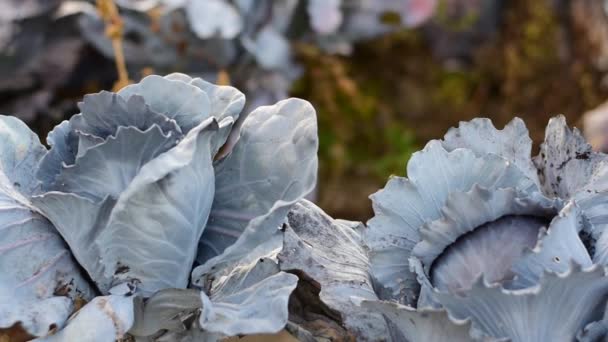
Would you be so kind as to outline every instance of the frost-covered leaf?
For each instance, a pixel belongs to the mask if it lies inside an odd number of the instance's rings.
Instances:
[[[608,196],[605,195],[608,190],[608,184],[606,176],[608,172],[608,159],[605,154],[593,152],[591,147],[576,128],[571,130],[567,125],[564,116],[559,116],[550,120],[545,133],[545,140],[538,155],[534,161],[539,170],[544,191],[550,195],[566,199],[571,197],[575,201],[589,225],[584,227],[584,233],[589,236],[593,250],[591,251],[594,263],[608,264],[608,236],[605,231],[608,226],[608,217],[606,213],[608,206]]]
[[[18,321],[29,334],[36,336],[46,335],[53,326],[61,327],[73,308],[72,300],[77,298],[90,299],[95,292],[80,274],[80,270],[67,247],[52,225],[37,210],[27,198],[36,190],[37,183],[33,175],[36,165],[45,152],[36,135],[31,132],[24,123],[13,117],[0,116],[0,123],[0,202],[0,267],[3,271],[0,277],[0,328],[12,327]]]
[[[277,103],[276,105],[258,108],[248,116],[243,125],[238,142],[231,153],[216,166],[215,198],[208,223],[200,243],[197,262],[204,264],[193,271],[193,282],[198,285],[204,282],[201,277],[240,259],[250,250],[278,235],[278,229],[283,222],[290,206],[309,193],[315,186],[317,170],[317,149],[318,145],[315,112],[308,102],[296,98]]]
[[[293,206],[289,213],[284,235],[284,245],[279,257],[281,269],[285,271],[303,272],[309,278],[320,285],[319,297],[328,306],[339,313],[346,327],[360,340],[381,340],[388,339],[385,323],[381,316],[360,309],[353,302],[354,297],[374,300],[378,298],[374,292],[368,271],[369,265],[367,253],[362,244],[360,233],[353,228],[350,222],[334,220],[313,204],[304,199]],[[361,224],[357,229],[363,229]]]
[[[572,196],[590,182],[600,166],[608,160],[605,155],[593,152],[591,147],[576,128],[571,130],[567,125],[564,116],[558,116],[550,120],[545,132],[545,140],[541,146],[540,154],[533,160],[540,171],[541,182],[543,186],[543,190],[549,195],[565,198]]]

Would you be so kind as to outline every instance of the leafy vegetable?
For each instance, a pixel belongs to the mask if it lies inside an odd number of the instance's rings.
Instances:
[[[50,223],[31,202],[29,198],[36,189],[36,182],[33,173],[38,162],[45,152],[37,137],[17,118],[0,116],[0,145],[2,149],[0,161],[0,237],[0,265],[3,271],[0,277],[0,328],[7,328],[18,322],[30,336],[45,336],[55,327],[61,328],[75,307],[74,300],[90,300],[95,292],[83,276],[66,245]]]
[[[602,258],[604,222],[596,215],[605,197],[600,174],[604,173],[606,156],[592,152],[577,130],[571,131],[562,116],[550,120],[539,156],[530,159],[531,143],[522,121],[516,119],[502,130],[496,130],[488,119],[475,119],[449,131],[443,140],[430,142],[424,150],[414,155],[408,165],[408,179],[398,177],[391,179],[385,188],[372,196],[376,216],[369,222],[365,237],[370,249],[371,272],[380,300],[361,300],[363,308],[378,310],[390,318],[393,330],[414,341],[428,339],[433,334],[435,340],[452,340],[453,335],[462,340],[573,340],[587,336],[600,336],[603,316],[608,285]]]
[[[4,250],[12,254],[1,262],[16,265],[15,272],[2,277],[3,299],[19,293],[8,315],[1,315],[0,327],[9,327],[19,322],[34,336],[45,336],[50,327],[62,328],[74,307],[72,300],[79,296],[87,301],[99,294],[71,318],[63,330],[48,336],[47,340],[64,340],[84,336],[96,341],[112,341],[127,334],[154,339],[180,334],[205,336],[210,339],[247,333],[275,333],[287,323],[287,302],[298,278],[280,271],[276,261],[280,239],[279,227],[291,205],[313,190],[316,178],[317,160],[316,120],[313,108],[306,101],[291,99],[255,110],[244,122],[240,130],[231,132],[244,104],[244,95],[233,87],[215,85],[183,74],[172,74],[165,77],[151,76],[116,93],[103,92],[86,96],[80,105],[81,113],[58,125],[48,136],[50,150],[46,151],[24,124],[13,118],[3,117],[0,139],[4,139],[2,159],[3,183],[6,211],[0,217],[6,229],[19,228],[4,238]],[[199,268],[214,276],[199,288],[190,288],[190,274],[198,253]],[[70,250],[94,284],[80,278],[78,266],[72,262]],[[35,255],[20,246],[40,245]],[[231,134],[237,137],[233,143],[224,146]],[[269,261],[258,265],[261,254]],[[55,228],[69,247],[68,251]]]
[[[365,224],[334,219],[303,198],[314,189],[317,170],[317,129],[314,109],[305,100],[289,99],[251,111],[238,130],[234,125],[244,105],[244,95],[233,87],[215,85],[180,73],[162,77],[153,75],[116,93],[103,92],[86,96],[80,105],[81,113],[58,125],[48,136],[48,151],[18,118],[0,117],[0,229],[0,262],[7,271],[0,276],[0,329],[12,328],[45,341],[77,340],[108,341],[126,338],[153,341],[216,341],[231,336],[287,331],[301,340],[326,339],[388,341],[505,341],[594,341],[607,334],[608,278],[605,273],[608,245],[605,216],[607,155],[593,152],[576,129],[570,130],[562,116],[550,120],[539,155],[531,158],[531,141],[522,120],[516,119],[499,131],[486,118],[464,122],[413,155],[407,166],[408,178],[392,177],[384,189],[371,196],[376,216]]]

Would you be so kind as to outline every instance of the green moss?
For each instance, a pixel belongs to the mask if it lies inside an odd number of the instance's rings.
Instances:
[[[405,127],[396,125],[388,128],[382,135],[385,145],[390,147],[389,151],[372,162],[374,172],[376,176],[381,178],[384,180],[389,176],[394,175],[403,176],[405,171],[405,161],[409,160],[412,154],[417,151],[419,147],[417,145],[413,133]]]
[[[436,81],[437,86],[433,92],[432,91],[433,96],[431,100],[440,106],[447,106],[456,109],[464,109],[471,96],[471,94],[477,86],[476,78],[472,72],[457,72],[442,70],[438,74]]]
[[[449,9],[446,0],[440,0],[437,4],[437,8],[435,12],[435,16],[434,20],[439,24],[450,30],[455,31],[463,31],[472,28],[479,19],[480,15],[479,11],[474,10],[470,10],[465,13],[456,16],[449,13]]]

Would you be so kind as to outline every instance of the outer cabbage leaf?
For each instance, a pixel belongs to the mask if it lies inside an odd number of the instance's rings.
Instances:
[[[272,246],[255,249],[237,263],[229,273],[213,281],[209,290],[200,292],[203,305],[199,323],[204,330],[226,336],[235,336],[241,334],[276,333],[285,327],[288,319],[288,303],[290,295],[297,285],[298,277],[284,272],[280,272],[276,260],[277,249]]]
[[[46,335],[53,326],[61,327],[73,309],[72,299],[79,298],[89,300],[95,292],[82,276],[67,247],[52,225],[44,218],[30,202],[27,198],[35,191],[37,183],[33,175],[36,165],[45,152],[36,135],[31,132],[24,123],[15,118],[0,116],[0,123],[0,202],[0,267],[3,271],[0,277],[0,328],[7,328],[18,322],[30,334],[36,336]]]
[[[590,323],[577,334],[577,341],[582,342],[588,342],[601,341],[603,336],[604,340],[608,334],[608,311],[605,310],[602,319],[594,322]]]
[[[465,148],[473,151],[476,155],[481,156],[488,154],[496,154],[515,164],[528,178],[538,184],[539,182],[536,169],[531,159],[532,143],[527,129],[523,120],[516,118],[511,121],[501,130],[495,128],[490,119],[484,118],[477,118],[467,122],[461,122],[458,127],[450,129],[445,135],[443,141],[443,146],[450,151],[460,148]]]
[[[533,159],[539,171],[541,183],[546,194],[566,199],[587,188],[595,179],[596,174],[608,160],[604,154],[592,152],[591,147],[576,128],[571,130],[567,125],[564,116],[558,116],[550,120],[545,133],[545,141],[541,144],[540,153]]]
[[[40,342],[52,342],[73,341],[108,342],[119,341],[123,339],[133,323],[134,318],[133,307],[133,296],[129,295],[110,295],[97,297],[78,311],[68,322],[66,327],[54,334],[37,340]]]
[[[201,265],[193,271],[193,282],[201,286],[205,281],[203,276],[212,274],[227,265],[239,260],[255,247],[266,242],[276,235],[291,205],[312,191],[315,183],[318,163],[316,154],[318,146],[315,111],[308,102],[297,99],[288,99],[271,106],[261,107],[253,111],[244,122],[239,139],[231,154],[216,165],[216,174],[215,197],[208,223],[200,243],[198,261]]]
[[[187,136],[174,147],[144,164],[143,155],[123,154],[129,159],[120,161],[122,166],[105,175],[113,178],[101,178],[107,180],[118,178],[113,172],[130,167],[126,163],[135,163],[137,172],[121,174],[123,178],[134,177],[128,182],[121,183],[124,188],[118,193],[109,193],[102,199],[83,197],[73,193],[53,192],[46,193],[33,199],[37,207],[41,208],[62,234],[70,246],[76,257],[104,293],[111,287],[126,280],[138,280],[140,289],[144,295],[149,295],[161,289],[174,287],[183,288],[187,286],[190,268],[196,253],[197,242],[201,235],[207,219],[213,197],[214,183],[211,142],[219,126],[212,117],[188,132]],[[96,175],[96,170],[82,170],[81,177]],[[106,159],[117,153],[122,149],[107,149]],[[111,144],[108,139],[105,143],[89,150],[87,154]],[[153,147],[162,144],[161,140],[149,146]]]
[[[445,310],[431,309],[429,308],[417,310],[411,307],[396,303],[381,301],[368,301],[362,301],[361,305],[363,310],[372,310],[384,314],[387,318],[393,322],[393,326],[398,330],[406,341],[417,342],[431,341],[438,342],[459,342],[482,341],[481,339],[473,339],[471,335],[471,324],[470,320],[455,320],[449,317]],[[494,341],[489,339],[483,339],[485,342]]]
[[[28,300],[27,296],[15,297],[13,293],[4,293],[5,289],[1,289],[0,298],[1,302],[0,309],[0,329],[16,329],[15,333],[28,335],[33,337],[40,336],[45,336],[53,332],[54,329],[63,327],[65,323],[74,309],[74,302],[68,297],[60,297],[58,296],[40,299],[36,298]]]
[[[156,341],[187,341],[191,339],[197,341],[217,341],[228,336],[234,336],[242,334],[275,333],[282,329],[287,324],[288,312],[287,305],[291,293],[295,287],[298,280],[296,276],[279,271],[276,256],[280,248],[274,244],[267,244],[253,250],[224,275],[212,281],[207,288],[202,291],[191,289],[168,289],[159,291],[144,301],[139,300],[136,309],[135,323],[130,333],[140,338],[146,338]],[[192,322],[193,317],[197,317],[196,321]]]
[[[51,148],[40,160],[36,173],[36,177],[41,183],[42,190],[47,190],[54,183],[57,176],[60,172],[63,164],[68,165],[73,164],[75,159],[75,155],[77,151],[77,142],[73,134],[70,133],[71,125],[69,121],[64,121],[55,127],[48,135],[46,141]]]
[[[608,207],[608,197],[606,193],[608,189],[607,175],[608,171],[608,159],[606,154],[593,152],[591,147],[576,128],[570,129],[567,125],[564,116],[559,116],[550,120],[545,133],[545,140],[541,146],[540,154],[533,160],[538,168],[544,191],[550,195],[565,198],[572,198],[580,209],[583,216],[589,224],[584,226],[582,233],[588,237],[594,263],[608,264],[608,236],[606,228],[608,228],[608,218],[606,214]]]
[[[443,304],[452,317],[459,319],[472,318],[473,327],[491,336],[498,338],[507,338],[514,342],[547,340],[548,341],[572,341],[578,333],[590,322],[601,319],[608,292],[608,280],[602,267],[595,266],[584,271],[573,263],[570,270],[564,274],[545,273],[538,284],[534,287],[513,291],[507,290],[498,285],[488,285],[480,277],[471,290],[459,295],[455,295],[439,291],[433,294],[441,304]]]
[[[279,257],[281,270],[297,273],[303,272],[307,280],[311,280],[320,287],[319,299],[330,308],[338,312],[343,323],[358,340],[373,341],[388,340],[387,328],[382,316],[357,307],[353,301],[354,297],[372,300],[377,300],[368,271],[369,267],[369,260],[360,235],[362,224],[348,221],[334,220],[313,204],[303,200],[294,205],[288,216],[288,220],[284,231],[284,245]]]
[[[114,146],[132,138],[142,141],[144,137],[153,138],[157,130],[167,137],[172,136],[172,139],[167,139],[160,147],[167,149],[183,136],[182,131],[175,120],[169,118],[153,110],[145,103],[145,99],[139,95],[133,95],[126,100],[118,94],[103,91],[99,93],[86,95],[79,106],[83,113],[72,116],[69,121],[65,121],[59,125],[48,135],[47,140],[52,149],[42,158],[36,175],[42,182],[42,189],[46,191],[55,190],[63,184],[57,179],[62,172],[70,172],[69,169],[74,167],[76,160],[82,157],[92,148],[102,144],[109,139],[114,140],[106,146],[89,154],[88,159],[99,158],[100,151],[107,155],[110,151],[104,150],[126,147]],[[155,152],[150,158],[163,151],[155,146],[144,145],[147,149],[147,153]],[[129,151],[123,151],[122,158],[129,158]],[[122,139],[118,139],[119,128],[123,129]],[[146,135],[136,131],[147,131]],[[134,165],[141,164],[135,161]],[[129,132],[123,131],[128,128]],[[157,136],[158,141],[162,140]]]

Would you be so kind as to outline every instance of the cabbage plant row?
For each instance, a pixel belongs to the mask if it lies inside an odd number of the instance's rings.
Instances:
[[[577,130],[568,128],[562,116],[550,120],[538,156],[531,157],[532,143],[522,120],[515,119],[500,131],[486,118],[464,122],[413,155],[407,166],[407,178],[394,176],[372,198],[375,216],[366,224],[332,218],[304,197],[312,191],[316,183],[318,142],[315,111],[308,102],[294,98],[254,109],[237,130],[234,125],[245,104],[245,96],[233,87],[216,85],[182,74],[150,76],[115,93],[103,92],[88,95],[79,103],[80,113],[56,126],[47,138],[48,150],[22,121],[9,116],[0,116],[0,333],[41,341],[217,341],[228,337],[285,331],[300,341],[599,341],[606,335],[608,239],[607,155],[593,152]],[[238,138],[227,144],[230,134]]]
[[[116,0],[112,0],[119,6],[122,25],[122,47],[131,76],[135,79],[151,70],[155,73],[162,74],[180,71],[214,81],[221,70],[228,73],[231,82],[245,92],[249,98],[246,113],[260,105],[267,105],[286,98],[291,85],[301,72],[301,67],[295,62],[293,45],[304,42],[318,47],[325,52],[347,54],[351,51],[353,42],[387,33],[402,27],[409,27],[420,24],[432,16],[437,0]],[[11,99],[4,110],[15,114],[29,123],[41,115],[59,118],[71,108],[72,99],[65,101],[65,95],[91,88],[93,82],[112,82],[114,53],[112,42],[107,34],[107,26],[92,0],[8,0],[0,3],[0,93]],[[392,24],[383,19],[387,12],[397,16]],[[90,65],[107,68],[90,72]]]

